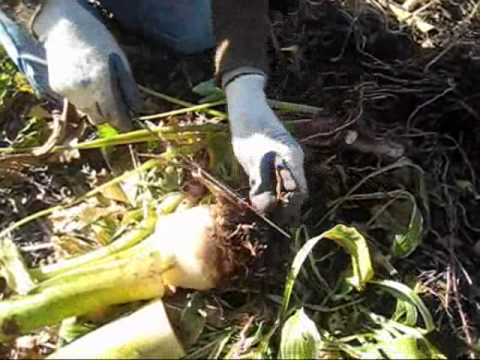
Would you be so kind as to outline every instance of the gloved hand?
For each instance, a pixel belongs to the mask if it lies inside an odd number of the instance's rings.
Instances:
[[[307,195],[308,190],[303,168],[304,154],[300,146],[282,125],[267,103],[264,91],[265,77],[259,74],[248,74],[237,77],[225,86],[234,153],[250,179],[250,199],[254,207],[262,214],[272,213],[275,220],[285,224],[291,224],[298,221],[301,206]]]
[[[33,24],[33,30],[45,47],[48,66],[50,87],[56,92],[67,98],[80,110],[87,114],[96,125],[105,121],[122,130],[127,130],[131,128],[131,112],[137,109],[140,103],[140,96],[126,57],[113,37],[104,25],[77,0],[47,0],[43,8],[36,18]]]

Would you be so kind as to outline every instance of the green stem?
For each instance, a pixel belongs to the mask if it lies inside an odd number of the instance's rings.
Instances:
[[[113,253],[87,262],[83,262],[76,267],[65,267],[65,269],[56,269],[56,276],[49,276],[35,287],[32,291],[41,291],[48,288],[57,286],[74,281],[78,278],[85,278],[89,276],[94,277],[97,273],[101,273],[105,269],[109,269],[113,264],[136,259],[144,254],[147,254],[155,250],[156,244],[152,242],[151,238],[145,239],[139,236],[140,242],[131,247],[125,248]]]
[[[118,239],[106,246],[99,248],[84,255],[61,261],[57,263],[43,266],[30,272],[33,277],[38,280],[45,280],[67,272],[74,269],[77,269],[86,264],[91,263],[106,258],[110,255],[131,247],[137,244],[153,233],[155,229],[157,218],[156,214],[154,210],[150,210],[147,216],[133,231],[129,231]]]
[[[112,255],[121,254],[129,249],[136,249],[135,246],[152,234],[154,231],[158,220],[156,212],[162,215],[166,215],[175,211],[175,210],[185,198],[184,193],[172,193],[165,197],[161,203],[157,205],[155,210],[151,208],[144,220],[132,230],[128,232],[110,244],[83,255],[61,261],[57,263],[43,266],[29,271],[30,275],[37,280],[43,281],[61,276],[71,272],[75,273],[88,266],[103,261],[107,262],[113,260]]]
[[[274,100],[269,99],[268,102],[271,107],[276,110],[286,112],[300,113],[309,114],[313,115],[318,113],[324,109],[317,107],[309,105],[305,105],[296,103],[282,101]]]
[[[6,339],[30,332],[44,326],[53,325],[68,317],[85,314],[107,306],[148,299],[163,296],[164,288],[162,277],[163,273],[171,267],[162,257],[159,252],[154,249],[136,255],[134,258],[124,259],[108,263],[101,263],[76,277],[66,277],[49,286],[40,286],[34,289],[31,294],[20,298],[0,302],[0,339]]]
[[[195,104],[172,97],[153,90],[143,86],[139,85],[139,89],[147,94],[151,95],[177,105],[185,107],[190,107],[195,106]],[[213,116],[223,119],[227,118],[227,117],[226,113],[214,110],[208,109],[208,107],[205,111],[205,112]]]
[[[104,139],[98,139],[68,146],[56,146],[51,149],[51,153],[59,152],[69,150],[87,150],[103,148],[109,146],[114,146],[153,141],[157,141],[160,137],[169,140],[175,140],[185,136],[196,134],[224,131],[228,130],[225,125],[215,124],[207,124],[205,125],[195,125],[182,127],[174,126],[160,126],[148,129],[143,129],[120,134]],[[17,149],[9,147],[0,149],[0,154],[29,154],[34,152],[39,147],[34,147]]]
[[[316,114],[324,109],[318,107],[283,101],[268,99],[266,100],[272,108],[280,111],[291,112],[295,112],[309,114]],[[148,94],[180,106],[191,107],[195,106],[194,104],[160,93],[143,86],[139,86],[141,90]],[[208,110],[207,113],[220,118],[225,119],[227,118],[227,114],[213,110]],[[202,104],[207,105],[206,110],[210,107],[226,104],[226,100],[221,100],[212,103]],[[203,111],[203,108],[199,109]]]
[[[191,112],[197,112],[210,109],[212,107],[221,105],[225,105],[225,100],[222,100],[210,103],[206,103],[198,105],[194,105],[189,107],[162,113],[138,117],[137,119],[142,121],[151,120],[169,117],[183,114]],[[221,119],[227,118],[225,114]]]

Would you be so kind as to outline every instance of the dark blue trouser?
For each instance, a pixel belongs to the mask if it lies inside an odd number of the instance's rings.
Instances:
[[[212,27],[211,0],[100,0],[103,6],[112,12],[124,30],[140,35],[150,42],[156,42],[166,44],[178,52],[188,54],[199,52],[214,46],[214,39]],[[11,59],[26,76],[33,87],[41,96],[59,97],[48,88],[48,67],[45,60],[45,52],[42,45],[10,19],[0,10],[0,43],[4,48]],[[64,0],[68,1],[77,1],[93,11],[87,0]]]
[[[152,41],[167,44],[175,50],[182,53],[189,54],[199,52],[214,46],[214,39],[212,25],[211,0],[139,0],[135,1],[129,0],[101,0],[102,4],[111,11],[125,29],[142,36]]]

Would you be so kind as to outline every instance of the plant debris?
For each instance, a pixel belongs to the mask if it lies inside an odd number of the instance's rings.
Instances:
[[[257,216],[247,223],[262,226],[264,243],[241,242],[246,255],[259,254],[257,263],[243,267],[248,277],[238,277],[222,288],[201,292],[178,290],[165,304],[173,325],[193,334],[185,349],[188,358],[297,357],[309,353],[319,358],[344,357],[479,357],[480,293],[477,274],[480,225],[479,210],[480,132],[480,34],[479,1],[468,1],[298,0],[292,7],[271,11],[271,73],[267,92],[271,105],[305,148],[310,196],[299,227],[288,237]],[[92,218],[75,211],[56,225],[69,229],[67,252],[80,253],[115,243],[115,230],[129,231],[134,218],[151,202],[174,192],[185,195],[179,208],[212,203],[219,194],[193,174],[189,165],[192,159],[232,191],[224,194],[229,201],[246,198],[249,187],[230,150],[222,91],[209,84],[211,54],[181,58],[162,49],[136,45],[138,38],[121,35],[145,100],[145,113],[136,122],[144,129],[124,135],[103,131],[98,139],[90,127],[67,141],[81,155],[66,165],[53,155],[47,163],[32,151],[47,143],[50,156],[70,148],[58,142],[53,148],[48,141],[52,109],[37,100],[4,56],[0,64],[0,231],[9,228],[8,238],[17,245],[29,266],[46,266],[66,253],[51,241],[60,235],[46,219],[53,207],[67,208],[94,199],[100,204]],[[58,331],[48,328],[0,347],[0,357],[42,357],[56,350]],[[341,224],[363,241],[346,254],[334,241],[320,241],[306,251],[304,247]],[[138,168],[154,159],[162,164],[163,173],[151,168],[137,172],[127,183],[124,171]],[[283,341],[282,336],[300,325],[308,340]],[[112,179],[128,196],[101,194]],[[180,320],[186,310],[194,312],[198,320],[188,325]],[[250,233],[249,225],[232,228],[227,227],[245,239]],[[4,299],[10,295],[7,285],[0,287]],[[365,268],[366,256],[358,256],[359,249],[370,256]],[[344,234],[335,241],[341,242],[349,238]],[[234,219],[231,213],[222,218]]]

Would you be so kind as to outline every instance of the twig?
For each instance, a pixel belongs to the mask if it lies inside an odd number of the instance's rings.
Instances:
[[[43,243],[39,244],[36,244],[24,246],[21,246],[20,249],[24,252],[34,252],[44,250],[49,250],[53,248],[55,246],[51,243]]]
[[[455,269],[452,273],[452,286],[453,298],[457,307],[459,315],[461,320],[463,333],[464,333],[466,342],[469,348],[468,354],[471,359],[475,359],[476,357],[474,350],[474,344],[470,328],[469,322],[465,313],[463,307],[458,289],[458,280]],[[451,257],[454,262],[458,262],[452,248],[450,249]]]
[[[237,350],[233,353],[231,358],[241,358],[241,355],[245,352],[245,348],[247,344],[247,335],[248,331],[251,327],[255,318],[254,316],[250,316],[247,321],[246,323],[243,327],[239,335],[239,339],[237,343],[233,346],[237,348]]]
[[[277,231],[291,241],[291,235],[274,222],[264,215],[258,211],[246,201],[239,196],[225,184],[218,180],[212,175],[195,162],[188,159],[184,158],[185,163],[192,167],[193,176],[204,182],[204,184],[212,190],[220,191],[223,196],[234,203],[239,204],[244,206],[256,214],[260,218]]]
[[[67,98],[64,98],[63,104],[63,108],[61,113],[56,112],[52,114],[53,124],[53,128],[52,132],[46,142],[41,146],[33,151],[32,150],[33,155],[37,156],[41,156],[49,153],[52,148],[63,140],[68,123],[70,115],[77,110],[72,109]]]

